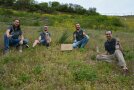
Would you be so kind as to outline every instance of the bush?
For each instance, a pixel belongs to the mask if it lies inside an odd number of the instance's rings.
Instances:
[[[59,43],[65,43],[69,36],[69,32],[68,31],[64,31],[62,34],[62,35],[59,40]]]
[[[28,74],[24,73],[22,73],[18,79],[23,82],[29,81],[30,80],[30,76]]]
[[[9,9],[0,9],[0,14],[3,15],[10,16],[14,15],[13,11]]]
[[[91,67],[88,65],[81,62],[76,61],[72,61],[69,65],[69,67],[73,75],[75,80],[78,81],[84,81],[85,80],[93,82],[93,81],[97,80],[97,74],[96,70],[95,70]]]
[[[41,73],[43,68],[39,65],[38,65],[34,67],[33,72],[35,74],[40,74]]]

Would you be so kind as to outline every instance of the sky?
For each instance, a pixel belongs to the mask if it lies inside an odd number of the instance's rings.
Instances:
[[[107,15],[134,15],[134,0],[37,0],[35,1],[42,2],[57,1],[64,4],[65,3],[69,3],[78,4],[82,6],[87,9],[90,7],[95,7],[100,14]]]

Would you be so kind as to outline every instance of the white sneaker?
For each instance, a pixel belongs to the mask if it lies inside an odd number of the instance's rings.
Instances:
[[[19,50],[20,53],[22,53],[22,50]]]
[[[22,46],[19,46],[19,52],[22,53]]]

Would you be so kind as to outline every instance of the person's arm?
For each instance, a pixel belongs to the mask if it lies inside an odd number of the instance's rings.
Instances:
[[[86,36],[87,35],[85,31],[86,30],[81,30],[83,31],[83,35]]]
[[[20,36],[20,44],[23,44],[24,37],[23,34]]]
[[[86,35],[85,31],[83,31],[83,35],[86,36],[87,34]]]
[[[38,40],[40,41],[41,40],[41,36],[39,36]]]
[[[49,44],[51,41],[51,37],[50,33],[48,33],[46,39]]]
[[[23,42],[24,38],[23,33],[20,37],[20,38]]]
[[[49,42],[51,42],[51,34],[49,32]]]
[[[73,36],[73,40],[76,40],[76,34],[74,32]]]
[[[83,35],[89,39],[89,36],[85,33],[87,32],[83,31]]]
[[[10,29],[7,29],[6,33],[7,37],[12,37],[12,35],[10,35]]]

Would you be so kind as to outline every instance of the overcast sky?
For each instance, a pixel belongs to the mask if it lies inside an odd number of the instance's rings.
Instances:
[[[42,2],[57,1],[61,3],[69,3],[78,4],[82,6],[87,9],[90,7],[94,7],[97,8],[97,12],[102,13],[100,14],[105,14],[109,15],[107,14],[120,15],[129,15],[133,14],[134,16],[134,0],[37,0],[35,1]]]

